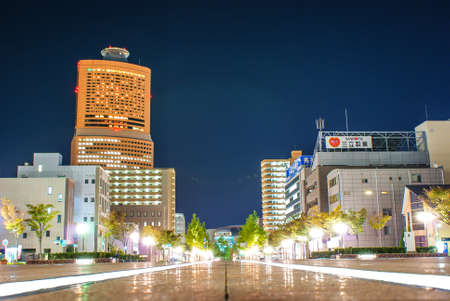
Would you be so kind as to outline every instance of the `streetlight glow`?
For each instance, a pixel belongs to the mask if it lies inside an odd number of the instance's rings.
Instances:
[[[346,224],[342,223],[337,223],[333,225],[333,230],[337,233],[341,235],[345,234],[348,230],[348,226]]]
[[[88,226],[89,227],[86,223],[79,223],[81,224],[77,224],[76,228],[76,232],[81,235],[85,234],[88,230]]]
[[[133,243],[137,243],[139,240],[140,235],[139,234],[138,232],[133,232],[132,234],[131,232],[130,238],[132,239]]]
[[[147,236],[142,239],[143,244],[147,246],[154,246],[156,243],[153,237],[149,236]]]
[[[323,235],[323,230],[319,228],[312,228],[309,232],[310,236],[313,238],[317,239],[322,237]]]
[[[418,212],[416,216],[420,221],[426,223],[432,221],[435,217],[432,213],[424,211],[422,212]]]

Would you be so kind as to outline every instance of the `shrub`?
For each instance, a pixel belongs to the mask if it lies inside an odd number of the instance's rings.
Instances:
[[[417,247],[416,250],[417,253],[437,253],[437,248],[433,246],[431,247]]]

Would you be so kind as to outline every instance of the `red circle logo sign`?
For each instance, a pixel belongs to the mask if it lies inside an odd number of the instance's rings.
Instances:
[[[340,144],[340,139],[337,137],[332,137],[329,139],[329,143],[331,147],[338,147]]]

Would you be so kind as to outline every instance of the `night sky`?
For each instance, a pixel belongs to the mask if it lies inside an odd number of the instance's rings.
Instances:
[[[129,61],[152,68],[151,136],[155,143],[155,167],[174,167],[176,171],[177,212],[184,212],[188,220],[195,211],[209,228],[230,224],[242,224],[253,209],[261,212],[259,168],[261,160],[267,158],[287,158],[294,147],[311,155],[316,137],[315,118],[323,116],[327,130],[345,130],[344,108],[348,108],[350,130],[411,130],[425,119],[424,106],[428,105],[429,119],[450,119],[450,7],[447,1],[400,1],[376,2],[378,6],[364,7],[366,1],[351,2],[345,1],[313,1],[299,2],[271,1],[271,7],[260,3],[240,8],[227,1],[215,1],[217,6],[186,7],[175,1],[160,1],[158,5],[132,6],[123,1],[118,5],[82,5],[74,1],[72,7],[56,7],[39,2],[33,6],[21,2],[15,7],[2,7],[1,30],[1,108],[3,125],[0,129],[0,177],[16,177],[16,165],[32,161],[33,152],[61,152],[67,165],[70,161],[70,143],[74,132],[75,110],[76,62],[81,59],[101,59],[100,50],[110,45],[128,48],[131,53]]]

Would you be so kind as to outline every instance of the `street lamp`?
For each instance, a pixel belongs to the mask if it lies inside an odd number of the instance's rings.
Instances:
[[[149,248],[150,252],[150,262],[153,262],[153,246],[156,245],[156,242],[153,237],[149,236],[147,236],[142,239],[143,244],[147,246]]]
[[[140,238],[139,232],[136,231],[132,233],[131,232],[130,237],[131,238],[133,245],[132,250],[134,253],[135,247],[135,246],[139,241],[139,236]]]
[[[427,248],[429,246],[428,237],[428,229],[427,224],[432,221],[435,217],[432,213],[424,211],[422,212],[418,212],[416,215],[417,219],[420,221],[424,223],[425,232],[426,236],[426,244]]]
[[[324,234],[323,230],[320,228],[311,228],[309,232],[310,236],[315,240],[317,240],[317,251],[319,251],[319,240]]]
[[[346,224],[339,222],[340,223],[335,223],[333,226],[333,231],[339,234],[341,238],[342,242],[342,248],[344,248],[344,234],[347,233],[347,232],[349,228]]]
[[[88,230],[89,226],[85,223],[79,223],[76,228],[76,231],[78,235],[81,235],[82,239],[82,250],[85,251],[85,234]]]

